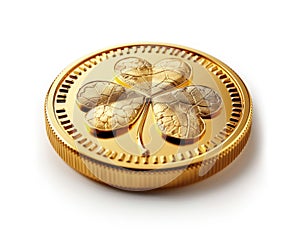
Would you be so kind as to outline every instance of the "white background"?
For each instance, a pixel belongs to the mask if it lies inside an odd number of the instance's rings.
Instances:
[[[300,40],[299,31],[300,15],[297,1],[161,1],[48,1],[1,1],[0,15],[1,105],[0,220],[0,235],[102,235],[106,234],[121,235],[255,235],[261,234],[299,235],[300,195],[299,191],[300,171],[299,139],[300,135],[299,120],[299,66]],[[233,68],[246,83],[253,97],[255,111],[252,136],[244,151],[236,161],[223,171],[203,182],[174,190],[143,193],[130,193],[103,186],[87,179],[71,169],[61,160],[49,144],[44,127],[43,112],[43,103],[47,90],[58,73],[67,65],[82,56],[102,48],[120,44],[141,41],[154,41],[174,43],[198,49],[217,57]]]

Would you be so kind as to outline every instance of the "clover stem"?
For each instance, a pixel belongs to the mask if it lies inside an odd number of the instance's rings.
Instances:
[[[138,144],[141,150],[142,154],[142,156],[149,156],[150,154],[149,150],[145,147],[142,136],[143,134],[144,125],[146,120],[147,116],[151,101],[152,100],[147,98],[145,106],[143,110],[143,112],[141,116],[139,126],[137,132],[137,137]]]

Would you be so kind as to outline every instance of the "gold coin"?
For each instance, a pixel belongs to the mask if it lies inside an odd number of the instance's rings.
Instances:
[[[236,158],[247,142],[250,132],[252,117],[252,103],[248,90],[237,74],[222,62],[200,51],[185,47],[169,44],[141,43],[115,47],[99,51],[83,58],[70,65],[55,79],[46,97],[45,112],[47,134],[53,147],[65,162],[82,174],[97,181],[126,190],[147,190],[179,186],[202,180],[220,171]]]

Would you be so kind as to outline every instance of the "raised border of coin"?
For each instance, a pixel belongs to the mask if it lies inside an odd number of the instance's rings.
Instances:
[[[234,160],[244,147],[248,139],[250,132],[252,120],[252,102],[248,91],[238,75],[222,62],[202,52],[185,47],[169,44],[147,43],[127,45],[111,48],[97,52],[77,61],[63,71],[56,79],[52,85],[46,97],[45,106],[45,113],[47,133],[51,143],[60,156],[72,167],[84,175],[92,179],[120,188],[130,190],[145,190],[178,186],[198,181],[206,178],[216,173],[225,167]],[[87,148],[92,151],[98,152],[102,155],[111,160],[116,160],[115,165],[108,162],[96,160],[80,153],[65,140],[71,137],[75,140],[80,139],[80,135],[74,127],[68,123],[67,115],[64,109],[54,109],[54,103],[61,104],[65,101],[68,91],[76,79],[94,66],[103,61],[118,54],[127,53],[136,50],[169,50],[169,55],[176,55],[180,54],[181,57],[190,59],[198,63],[212,73],[222,81],[228,90],[232,98],[233,116],[220,133],[219,137],[202,147],[187,153],[168,157],[153,156],[145,158],[137,156],[127,156],[124,154],[116,155],[112,150],[98,150],[87,140],[80,142]],[[215,151],[214,147],[222,142],[222,149]],[[205,158],[196,158],[205,152]],[[167,162],[168,168],[163,167]]]

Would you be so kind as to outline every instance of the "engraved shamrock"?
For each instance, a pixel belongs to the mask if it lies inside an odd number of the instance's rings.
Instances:
[[[148,110],[151,106],[155,117],[155,121],[163,137],[168,141],[174,143],[189,143],[199,139],[205,130],[205,123],[203,119],[206,119],[217,113],[221,106],[221,98],[214,90],[208,87],[199,85],[189,85],[192,72],[191,67],[185,62],[181,60],[173,58],[164,59],[153,65],[143,59],[135,57],[130,57],[119,60],[113,68],[118,76],[115,79],[116,83],[105,81],[96,81],[90,82],[82,86],[78,92],[77,97],[77,103],[80,109],[86,113],[85,118],[90,131],[98,137],[112,137],[118,131],[125,130],[129,128],[140,119],[137,137],[138,142],[142,150],[142,155],[150,155],[143,142],[142,135],[144,123],[147,116]]]

